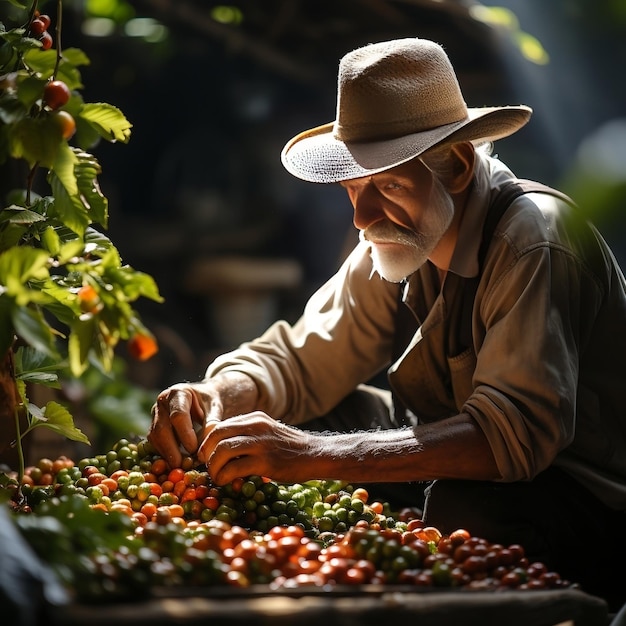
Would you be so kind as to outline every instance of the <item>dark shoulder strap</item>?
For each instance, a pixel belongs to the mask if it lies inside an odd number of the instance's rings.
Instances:
[[[527,193],[542,193],[554,196],[572,205],[576,204],[571,198],[560,191],[541,183],[525,179],[514,179],[507,182],[498,189],[491,201],[483,227],[481,242],[478,254],[479,271],[476,278],[466,279],[462,297],[462,313],[459,319],[459,326],[456,337],[455,350],[459,351],[472,345],[471,320],[475,297],[479,282],[481,278],[487,251],[499,222],[514,200]]]
[[[484,223],[482,237],[478,255],[479,265],[479,275],[482,270],[482,268],[488,247],[491,241],[496,228],[503,215],[515,199],[524,194],[529,193],[545,193],[556,197],[572,205],[576,203],[568,196],[560,191],[539,182],[523,179],[516,179],[509,181],[498,189],[491,203]]]

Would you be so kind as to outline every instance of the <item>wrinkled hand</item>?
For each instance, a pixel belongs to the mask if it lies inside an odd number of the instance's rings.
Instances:
[[[146,438],[168,462],[171,467],[179,467],[182,461],[183,450],[190,454],[195,454],[198,449],[199,443],[204,435],[203,431],[207,422],[221,419],[221,404],[219,400],[219,394],[214,393],[211,386],[203,383],[187,384],[181,383],[168,388],[160,393],[152,410],[153,419]],[[196,427],[200,432],[200,439],[196,431]]]
[[[306,432],[277,421],[261,411],[256,411],[248,414],[236,416],[224,421],[211,423],[207,429],[206,435],[198,450],[198,459],[205,462],[212,481],[219,485],[225,484],[237,478],[252,475],[266,476],[278,481],[290,482],[307,480],[313,477],[307,474],[312,470],[307,466],[306,457],[311,451],[312,434]]]
[[[258,397],[258,393],[254,381],[242,373],[232,371],[201,382],[176,384],[160,393],[152,409],[153,417],[147,436],[148,440],[172,467],[180,467],[184,450],[189,455],[197,454],[200,442],[204,440],[210,429],[211,425],[223,419],[242,413],[247,413],[255,408]]]

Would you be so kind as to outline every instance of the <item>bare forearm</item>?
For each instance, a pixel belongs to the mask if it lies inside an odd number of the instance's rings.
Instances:
[[[198,450],[198,458],[206,464],[212,479],[218,484],[225,484],[237,477],[258,474],[281,481],[302,482],[312,479],[336,479],[362,483],[422,481],[441,478],[496,479],[499,475],[485,436],[469,415],[461,415],[414,429],[382,430],[341,434],[337,433],[327,434],[308,432],[277,421],[260,410],[222,420],[216,420],[207,426],[205,437]]]
[[[386,482],[418,481],[445,478],[460,478],[482,480],[497,479],[499,475],[493,456],[483,433],[468,415],[460,415],[440,422],[421,426],[415,429],[383,430],[374,432],[314,436],[308,443],[311,447],[310,472],[321,478],[339,478],[350,481],[377,482],[383,477]]]
[[[245,373],[236,371],[227,371],[217,375],[208,381],[219,391],[219,401],[220,405],[217,413],[213,413],[207,409],[207,413],[218,419],[228,418],[236,415],[240,415],[248,413],[259,408],[258,404],[259,392],[253,379]],[[214,394],[208,395],[207,395],[212,401],[212,405],[215,400]]]

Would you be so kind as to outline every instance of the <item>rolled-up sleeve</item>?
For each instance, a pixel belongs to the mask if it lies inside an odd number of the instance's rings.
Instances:
[[[207,377],[229,370],[243,371],[255,380],[260,393],[259,409],[288,423],[298,424],[326,413],[361,383],[367,381],[389,364],[399,286],[382,280],[377,274],[373,274],[368,244],[360,243],[342,265],[338,272],[310,298],[300,319],[293,326],[282,320],[273,324],[263,335],[216,359],[207,369]]]

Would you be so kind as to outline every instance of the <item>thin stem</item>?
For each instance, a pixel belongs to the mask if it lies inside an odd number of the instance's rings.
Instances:
[[[25,462],[22,441],[23,433],[21,433],[20,416],[19,410],[21,402],[14,401],[14,414],[15,436],[16,434],[15,444],[17,449],[18,461],[18,477],[20,485],[25,471]],[[13,347],[8,352],[8,360],[7,365],[10,378],[15,386],[16,399],[22,395],[17,391],[16,378]]]
[[[33,0],[30,10],[29,10],[27,26],[28,24],[29,26],[33,19],[38,6],[38,0]]]
[[[16,444],[18,459],[18,478],[20,485],[25,471],[25,462],[22,443],[22,434],[20,431],[19,406],[17,403],[14,410],[14,417],[16,433]]]
[[[38,4],[38,0],[33,0],[33,1],[29,10],[27,20],[23,27],[28,30],[34,17],[37,10]],[[16,58],[15,62],[14,71],[17,71],[20,67],[23,56],[22,52],[16,52]]]
[[[56,36],[56,61],[54,70],[52,78],[56,78],[62,57],[61,33],[62,31],[62,0],[57,0],[57,12],[55,32]]]

